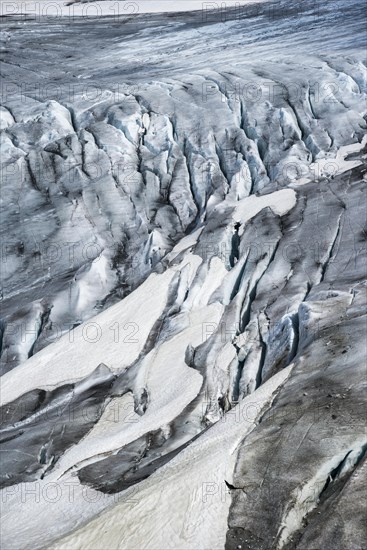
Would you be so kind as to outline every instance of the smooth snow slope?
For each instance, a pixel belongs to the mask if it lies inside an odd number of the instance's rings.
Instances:
[[[32,0],[3,0],[1,5],[0,14],[4,16],[17,15],[28,15],[35,18],[46,17],[67,17],[71,18],[76,17],[86,17],[91,18],[103,16],[108,16],[121,17],[149,13],[174,13],[194,11],[202,11],[204,21],[210,11],[217,10],[221,18],[225,18],[228,9],[234,7],[239,7],[250,4],[254,4],[262,2],[263,0],[229,0],[225,2],[204,2],[201,0],[183,0],[179,1],[169,0],[118,0],[114,1],[110,0],[53,0],[50,2],[43,0],[36,2]],[[94,3],[94,7],[89,5]]]
[[[2,547],[10,550],[46,548],[89,549],[286,549],[361,550],[366,536],[362,492],[365,467],[366,193],[366,90],[364,7],[361,3],[332,0],[324,3],[268,2],[246,4],[246,10],[232,9],[185,13],[142,13],[129,17],[24,18],[10,15],[2,20],[1,182],[2,288],[1,357]]]

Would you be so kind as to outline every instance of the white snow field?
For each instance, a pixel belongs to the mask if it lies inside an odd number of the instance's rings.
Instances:
[[[230,2],[167,1],[34,2],[26,1],[1,3],[2,73],[0,119],[1,167],[1,427],[1,547],[5,550],[238,550],[364,550],[366,537],[366,501],[364,491],[367,441],[365,428],[367,227],[365,6],[360,2],[337,0]]]
[[[251,4],[256,4],[264,0],[229,0],[217,2],[197,0],[183,0],[179,1],[169,0],[100,0],[9,0],[3,0],[0,10],[0,15],[4,16],[17,15],[28,15],[36,18],[45,17],[84,17],[93,18],[103,16],[125,16],[149,13],[173,13],[197,11],[203,11],[204,17],[208,16],[210,12],[217,9],[223,19],[228,8],[237,8]]]

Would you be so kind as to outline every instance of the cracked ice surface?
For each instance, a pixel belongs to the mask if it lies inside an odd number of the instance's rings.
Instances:
[[[365,186],[366,128],[363,4],[338,0],[323,3],[261,2],[225,10],[197,11],[160,14],[143,12],[172,11],[159,2],[131,17],[108,16],[107,2],[104,17],[3,17],[1,36],[3,46],[1,128],[2,233],[1,409],[3,542],[7,549],[63,548],[67,549],[120,548],[334,549],[361,550],[365,540],[362,491],[366,443],[364,426],[366,230]]]

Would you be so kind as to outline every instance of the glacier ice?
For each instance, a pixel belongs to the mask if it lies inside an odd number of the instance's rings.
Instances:
[[[1,184],[2,290],[1,345],[2,540],[5,549],[185,549],[211,548],[273,550],[361,550],[365,542],[363,476],[365,471],[366,247],[366,80],[363,4],[341,0],[293,2],[269,1],[205,7],[195,1],[174,3],[138,1],[138,12],[111,13],[111,2],[79,2],[70,6],[56,1],[49,16],[36,17],[29,1],[2,12]]]

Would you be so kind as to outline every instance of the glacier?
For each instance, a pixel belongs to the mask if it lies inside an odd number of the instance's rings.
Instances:
[[[102,2],[3,3],[1,14],[2,72],[0,120],[1,158],[1,448],[2,547],[8,550],[64,549],[245,550],[363,550],[367,537],[364,487],[367,442],[365,429],[366,343],[366,155],[367,91],[364,4],[346,0],[233,2],[113,2]]]

